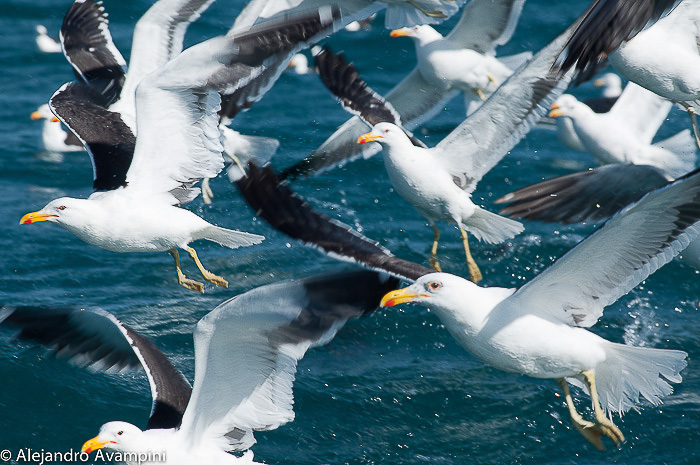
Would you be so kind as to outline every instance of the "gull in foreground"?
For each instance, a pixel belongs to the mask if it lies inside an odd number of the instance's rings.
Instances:
[[[252,432],[274,429],[294,419],[292,390],[297,364],[309,348],[327,344],[350,318],[359,317],[377,308],[382,295],[397,286],[398,280],[373,272],[361,270],[276,283],[254,289],[224,302],[199,321],[194,331],[194,352],[195,376],[193,386],[153,342],[105,311],[40,308],[36,307],[0,308],[0,325],[20,327],[19,338],[51,346],[57,356],[94,370],[113,372],[141,369],[145,371],[151,388],[152,409],[145,431],[125,421],[110,421],[101,427],[98,435],[84,444],[81,451],[88,453],[104,448],[119,453],[127,464],[205,465],[254,464],[251,447],[256,441]],[[234,456],[228,451],[247,451],[242,457]]]
[[[315,211],[276,177],[270,168],[252,169],[250,178],[238,182],[238,187],[259,216],[287,235],[319,248],[332,257],[351,261],[413,281],[413,285],[385,296],[381,302],[387,307],[410,301],[422,303],[435,312],[455,338],[472,354],[489,365],[508,371],[545,379],[556,379],[562,390],[575,428],[598,449],[604,450],[603,435],[618,445],[625,437],[604,412],[623,412],[639,404],[642,397],[655,406],[673,390],[670,382],[681,383],[681,372],[686,365],[686,353],[681,351],[634,347],[605,340],[585,329],[595,324],[606,307],[628,292],[683,250],[700,232],[700,171],[696,171],[646,196],[640,201],[624,210],[521,288],[483,288],[455,275],[440,273],[394,256],[374,242],[332,219]],[[586,420],[576,411],[568,383],[580,387],[592,397],[594,422]]]
[[[218,114],[221,93],[230,94],[249,82],[268,61],[285,63],[302,42],[310,40],[331,22],[333,15],[329,10],[276,20],[272,24],[262,23],[249,32],[233,37],[221,36],[191,47],[165,66],[142,81],[137,90],[138,135],[136,139],[118,115],[95,103],[89,86],[68,83],[51,98],[55,113],[84,141],[92,157],[95,175],[94,187],[96,191],[87,199],[62,198],[53,201],[41,210],[24,216],[20,224],[48,221],[55,223],[92,245],[116,252],[138,252],[169,251],[174,258],[179,283],[186,288],[203,292],[204,284],[185,277],[181,270],[178,247],[187,251],[206,280],[220,286],[228,286],[227,281],[205,269],[189,243],[201,238],[232,248],[256,244],[263,240],[262,236],[221,228],[210,224],[195,214],[174,205],[193,200],[200,192],[192,185],[199,179],[216,175],[223,166]],[[282,46],[268,47],[271,42]]]

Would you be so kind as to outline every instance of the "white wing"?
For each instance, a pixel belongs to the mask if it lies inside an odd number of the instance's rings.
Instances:
[[[151,6],[136,24],[133,38],[128,71],[122,92],[120,102],[114,107],[119,111],[125,112],[133,116],[136,88],[144,77],[167,63],[180,54],[183,48],[184,35],[190,23],[198,19],[202,12],[206,10],[214,0],[160,0]]]
[[[225,37],[217,37],[192,47],[184,52],[177,58],[143,80],[137,89],[137,139],[132,163],[127,175],[127,189],[153,193],[166,193],[182,187],[189,187],[199,179],[215,177],[224,166],[220,137],[218,111],[220,107],[220,95],[208,80],[226,69],[226,64],[222,62],[223,54],[233,48],[233,40]],[[243,77],[243,85],[249,78]]]
[[[608,116],[626,124],[640,141],[649,145],[673,106],[671,102],[632,82],[629,82],[616,102],[608,113]]]
[[[530,130],[548,110],[551,104],[567,87],[570,76],[565,76],[560,80],[549,71],[557,55],[575,27],[571,25],[568,29],[533,57],[530,61],[513,74],[486,102],[432,149],[436,157],[455,178],[459,180],[458,184],[467,191],[473,191],[478,181],[505,156],[508,151]]]
[[[531,281],[515,292],[509,300],[511,307],[522,313],[534,313],[545,318],[574,326],[590,327],[602,315],[604,307],[614,302],[682,251],[700,232],[700,226],[696,223],[700,218],[700,170],[695,172],[647,195],[643,199],[622,211]]]
[[[358,316],[377,307],[383,293],[396,287],[399,281],[393,279],[385,279],[376,272],[358,271],[273,284],[252,290],[221,304],[198,323],[195,332],[195,380],[191,400],[184,415],[180,432],[195,444],[205,441],[228,441],[228,449],[245,449],[254,443],[251,431],[273,429],[294,419],[292,387],[298,362],[309,348],[328,343],[349,318]]]
[[[254,88],[254,98],[259,98],[280,74],[288,59],[302,47],[328,32],[338,15],[337,9],[321,8],[309,14],[285,15],[278,19],[265,22],[244,33],[233,36],[221,36],[196,45],[186,50],[178,57],[144,79],[137,89],[137,139],[133,161],[127,175],[128,189],[151,193],[172,193],[172,201],[184,202],[194,198],[199,192],[190,188],[198,179],[214,177],[223,167],[222,146],[219,125],[220,94],[231,94],[245,86]]]
[[[525,0],[474,0],[465,7],[459,22],[445,38],[459,47],[475,50],[483,54],[488,54],[494,56],[496,47],[508,43],[514,32]]]

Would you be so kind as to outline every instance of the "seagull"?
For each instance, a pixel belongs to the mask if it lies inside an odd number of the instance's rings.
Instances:
[[[262,23],[247,33],[234,37],[220,36],[191,47],[169,63],[143,80],[137,89],[138,123],[138,138],[133,135],[118,113],[111,112],[95,102],[93,88],[75,83],[66,84],[51,98],[54,111],[84,142],[93,159],[95,192],[87,199],[60,198],[51,202],[41,210],[25,215],[19,224],[30,224],[41,221],[55,223],[92,245],[116,252],[140,252],[167,251],[174,257],[179,285],[202,293],[205,285],[185,277],[181,269],[178,248],[186,250],[206,280],[226,288],[229,282],[204,268],[190,242],[203,238],[231,248],[257,244],[263,240],[262,236],[216,227],[189,211],[175,206],[193,200],[200,192],[192,185],[199,179],[216,175],[223,167],[219,127],[220,93],[231,94],[243,85],[253,83],[263,67],[272,62],[278,63],[279,74],[291,54],[329,25],[336,11],[321,11],[275,20],[272,24]]]
[[[70,152],[83,151],[84,147],[78,138],[70,131],[64,130],[60,122],[53,114],[50,109],[48,104],[42,104],[29,116],[33,120],[43,120],[42,129],[42,142],[44,149],[50,152]]]
[[[256,442],[252,432],[274,429],[294,419],[292,388],[298,362],[310,348],[327,344],[350,318],[356,318],[375,310],[383,294],[397,287],[399,280],[374,272],[359,270],[280,282],[256,288],[224,302],[199,321],[194,330],[195,379],[193,386],[153,342],[111,314],[102,310],[81,310],[34,307],[0,307],[0,326],[19,327],[19,339],[42,343],[51,347],[56,355],[93,370],[113,372],[142,369],[146,372],[152,395],[152,410],[145,430],[124,421],[110,421],[101,427],[97,436],[85,442],[81,452],[90,453],[103,448],[142,459],[126,460],[127,464],[144,463],[143,457],[152,457],[147,463],[182,464],[256,464],[250,447]],[[248,451],[240,457],[232,455],[229,451]]]
[[[624,435],[605,413],[624,412],[640,403],[642,397],[654,406],[673,391],[671,384],[683,381],[680,372],[685,368],[687,354],[681,351],[629,346],[608,341],[587,330],[601,318],[605,307],[615,302],[679,253],[700,234],[700,171],[695,171],[654,192],[625,209],[526,284],[518,288],[484,288],[455,275],[444,273],[395,257],[348,227],[317,212],[277,177],[269,166],[261,170],[251,170],[251,178],[237,182],[239,188],[259,216],[284,233],[319,248],[332,257],[355,262],[413,282],[409,287],[388,293],[381,301],[386,308],[408,302],[416,302],[430,307],[460,344],[477,358],[496,368],[542,379],[555,379],[563,392],[574,427],[597,449],[604,450],[603,435],[616,444],[624,442]],[[595,421],[585,420],[575,408],[569,384],[579,387],[591,397]]]
[[[36,25],[35,29],[37,34],[35,39],[38,47],[41,52],[48,53],[61,53],[62,51],[61,45],[59,41],[48,35],[48,29],[43,25]]]
[[[470,160],[464,161],[457,158],[464,154],[457,148],[463,145],[463,140],[447,139],[433,149],[416,147],[401,129],[391,123],[380,123],[375,125],[372,131],[359,137],[357,143],[378,142],[382,145],[385,165],[394,189],[426,219],[433,229],[434,235],[430,258],[431,265],[437,270],[441,270],[437,257],[437,250],[440,234],[435,222],[439,220],[456,224],[460,232],[471,279],[476,282],[482,279],[481,273],[470,251],[467,232],[488,243],[500,243],[513,237],[524,230],[522,224],[496,215],[474,204],[471,200],[471,195],[483,173],[477,171],[478,165]],[[461,160],[460,171],[455,164],[459,166]]]
[[[453,50],[457,53],[471,54],[462,49],[466,49],[491,57],[495,56],[495,49],[509,41],[515,29],[523,1],[519,0],[474,0],[465,7],[458,23],[446,37],[437,43],[442,47]],[[386,95],[386,100],[391,103],[400,116],[406,129],[412,130],[431,118],[450,100],[461,92],[451,85],[435,84],[435,76],[430,80],[425,77],[426,72],[419,60],[418,66],[391,90]],[[281,172],[281,177],[292,179],[315,172],[319,172],[338,164],[362,156],[366,158],[378,152],[378,147],[374,144],[368,147],[356,145],[356,141],[359,136],[367,131],[368,126],[358,117],[353,117],[346,122],[307,158]],[[513,64],[509,63],[509,68],[515,68],[532,55],[528,52],[513,57]],[[472,93],[471,89],[467,89],[467,93]]]
[[[76,0],[65,16],[61,30],[61,37],[67,58],[73,67],[78,79],[92,86],[98,86],[101,92],[110,96],[104,105],[111,111],[117,112],[132,131],[136,131],[136,109],[135,102],[136,88],[145,77],[178,56],[183,48],[184,36],[189,25],[197,19],[212,4],[214,0],[159,0],[141,17],[135,26],[128,73],[126,73],[126,63],[111,38],[106,14],[100,2],[95,3],[91,0]],[[240,109],[222,105],[221,125],[225,158],[232,163],[227,171],[233,179],[240,175],[238,165],[242,166],[249,158],[254,157],[261,163],[271,159],[280,144],[277,140],[264,137],[243,135],[227,126]],[[204,203],[210,203],[213,195],[206,179],[202,184]]]
[[[677,177],[690,171],[695,167],[696,153],[693,137],[689,130],[685,130],[667,139],[652,145],[651,141],[673,107],[671,102],[633,83],[629,83],[618,100],[607,113],[596,113],[588,106],[571,95],[567,94],[560,96],[551,107],[550,118],[570,119],[576,134],[585,149],[596,157],[599,163],[623,163],[644,164],[658,167],[673,177]]]
[[[585,77],[602,53],[606,54],[610,63],[621,75],[647,89],[684,107],[689,114],[698,147],[700,147],[700,131],[695,117],[700,108],[700,80],[697,76],[700,71],[700,52],[697,45],[699,39],[700,7],[697,2],[690,0],[606,0],[592,5],[580,27],[564,50],[555,68],[564,71],[575,65],[581,76]],[[651,23],[647,29],[642,28]]]
[[[390,37],[408,37],[414,40],[419,71],[423,79],[432,87],[444,87],[446,92],[456,89],[463,92],[467,114],[471,114],[481,101],[485,101],[512,73],[518,67],[533,55],[529,52],[522,53],[512,57],[496,58],[495,46],[504,44],[509,41],[514,31],[525,0],[512,0],[487,3],[477,0],[466,6],[460,21],[467,24],[458,24],[447,37],[443,37],[439,32],[429,25],[420,25],[393,30]],[[481,40],[473,41],[476,35],[482,35]]]
[[[549,69],[559,49],[572,30],[572,26],[535,56],[529,63],[517,72],[483,105],[454,130],[434,148],[417,147],[404,131],[393,123],[366,121],[375,125],[372,132],[359,136],[357,143],[380,142],[384,147],[384,159],[390,179],[396,191],[417,209],[428,221],[433,229],[434,237],[430,258],[431,265],[438,270],[440,265],[436,258],[439,231],[435,225],[436,220],[454,222],[459,228],[471,277],[476,281],[481,280],[481,274],[471,254],[466,233],[467,230],[489,243],[500,243],[524,230],[522,225],[502,218],[474,205],[470,198],[478,182],[519,140],[542,115],[551,101],[562,92],[568,81],[549,78]],[[364,93],[365,106],[370,108],[365,113],[374,116],[376,107],[385,101],[370,93]],[[347,84],[345,89],[355,89],[362,86]],[[350,95],[340,95],[342,101],[349,100]],[[395,104],[386,113],[395,113]],[[354,77],[354,73],[345,73],[349,77]],[[283,171],[283,177],[291,171]]]
[[[608,72],[593,81],[593,85],[596,87],[603,87],[602,97],[607,98],[616,98],[621,95],[623,90],[622,85],[622,81],[618,74],[612,72]]]

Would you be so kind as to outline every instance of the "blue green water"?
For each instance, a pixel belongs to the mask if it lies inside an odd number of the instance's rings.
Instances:
[[[616,342],[686,350],[690,359],[682,382],[660,408],[643,405],[616,421],[628,439],[620,448],[598,453],[570,426],[567,411],[553,381],[531,379],[485,367],[459,347],[433,314],[418,306],[379,310],[370,317],[350,322],[330,345],[310,352],[301,362],[295,386],[297,420],[274,431],[256,434],[255,458],[273,464],[667,464],[700,463],[700,366],[698,272],[682,263],[674,261],[608,309],[594,331]],[[72,75],[63,56],[41,54],[34,44],[34,26],[42,22],[56,35],[68,0],[0,0],[0,303],[103,308],[152,338],[190,378],[193,373],[191,330],[196,321],[225,299],[266,283],[349,267],[285,238],[258,219],[224,178],[211,182],[216,196],[211,207],[194,200],[188,207],[215,224],[266,235],[262,245],[232,251],[210,243],[195,244],[206,267],[230,280],[229,290],[208,286],[203,296],[177,286],[171,258],[166,254],[118,254],[91,247],[54,225],[17,226],[20,217],[59,196],[88,197],[92,170],[86,154],[70,153],[59,157],[41,153],[40,126],[28,116]],[[144,427],[151,403],[146,376],[92,374],[46,356],[45,350],[13,341],[4,329],[0,333],[0,448],[16,452],[21,448],[61,452],[79,448],[105,421],[121,419]],[[432,232],[418,214],[392,191],[380,157],[372,158],[294,184],[294,188],[322,211],[361,230],[403,258],[426,264]],[[264,99],[235,121],[235,128],[245,133],[278,138],[282,144],[273,164],[281,169],[306,156],[348,118],[314,75],[285,74]],[[560,226],[526,223],[526,231],[503,246],[472,245],[488,285],[515,286],[527,281],[590,232],[593,226]],[[491,199],[541,178],[583,169],[593,163],[591,156],[567,151],[548,130],[534,130],[480,184],[475,195],[487,208],[495,209]],[[414,66],[414,48],[408,39],[391,39],[379,20],[371,31],[337,34],[328,41],[335,50],[344,50],[373,88],[385,93]],[[542,47],[582,11],[589,1],[528,0],[513,40],[499,54],[510,54]],[[106,0],[115,42],[127,57],[133,24],[150,4],[144,0]],[[220,0],[190,29],[187,44],[225,32],[244,2]],[[462,100],[456,100],[425,126],[422,136],[432,146],[463,119]],[[457,230],[444,225],[440,254],[444,270],[467,275]],[[674,110],[658,137],[669,136],[688,125],[683,114]],[[580,96],[596,95],[590,86],[574,90]],[[579,407],[588,412],[588,400],[579,393]],[[186,261],[184,270],[194,276],[194,268]]]

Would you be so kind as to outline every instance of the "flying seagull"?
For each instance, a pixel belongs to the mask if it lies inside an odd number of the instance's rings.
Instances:
[[[470,352],[485,363],[504,370],[545,379],[556,379],[564,394],[574,426],[598,449],[603,450],[602,435],[619,444],[625,437],[604,412],[622,412],[638,405],[641,396],[655,406],[672,391],[671,383],[682,382],[680,373],[686,365],[686,352],[629,346],[608,341],[586,330],[603,315],[603,309],[628,292],[683,250],[700,232],[700,171],[696,171],[644,197],[641,201],[628,207],[526,284],[518,288],[483,288],[455,275],[440,273],[391,255],[372,242],[316,211],[277,179],[270,167],[252,171],[248,180],[238,182],[238,187],[258,214],[284,233],[317,247],[333,257],[356,262],[414,282],[406,289],[389,293],[383,299],[383,305],[392,306],[411,301],[427,305],[437,314],[454,337]],[[592,398],[595,422],[584,420],[576,410],[569,389],[569,383],[582,388]]]
[[[194,331],[195,378],[193,386],[153,342],[109,313],[101,310],[82,310],[33,307],[0,307],[0,326],[20,328],[17,338],[50,346],[56,355],[93,370],[113,372],[144,369],[151,387],[152,409],[145,430],[124,421],[112,421],[104,424],[96,437],[85,442],[81,450],[87,453],[104,448],[138,457],[148,452],[164,453],[158,462],[167,464],[202,463],[215,465],[253,463],[253,453],[249,449],[256,441],[252,432],[274,429],[294,419],[292,388],[298,362],[310,348],[327,344],[350,318],[356,318],[376,309],[383,294],[397,287],[398,281],[375,272],[360,270],[280,282],[256,288],[224,302],[199,321]],[[227,452],[247,451],[241,458]],[[128,464],[143,462],[126,460]]]
[[[84,142],[92,156],[95,176],[94,187],[96,191],[87,199],[60,198],[51,202],[41,210],[24,216],[20,224],[48,221],[55,223],[92,245],[116,252],[138,252],[169,251],[174,258],[179,283],[188,289],[203,292],[204,284],[187,278],[181,270],[178,247],[187,251],[206,280],[220,286],[228,286],[227,281],[204,268],[190,242],[199,239],[206,239],[231,248],[256,244],[263,240],[262,236],[225,229],[210,224],[190,211],[174,206],[193,200],[200,191],[192,186],[199,179],[216,175],[223,167],[219,127],[220,93],[229,94],[254,80],[269,62],[283,63],[306,41],[311,40],[331,23],[335,11],[322,10],[313,14],[293,15],[285,19],[258,25],[249,32],[234,37],[220,36],[192,47],[140,83],[137,92],[137,104],[139,109],[138,134],[136,138],[118,114],[107,110],[96,101],[89,87],[69,82],[52,97],[53,110]]]

